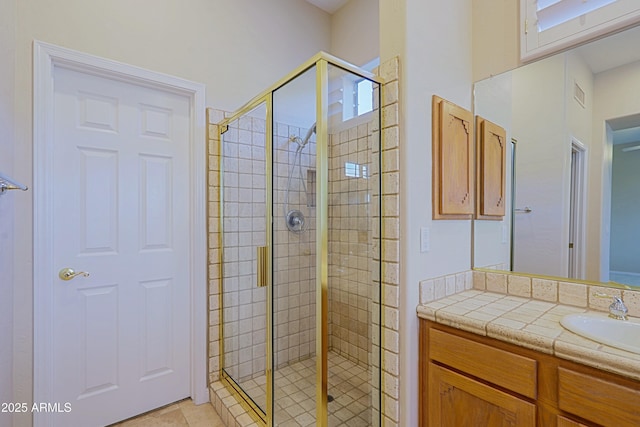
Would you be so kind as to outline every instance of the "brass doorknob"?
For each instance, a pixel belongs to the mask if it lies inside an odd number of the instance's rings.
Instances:
[[[60,270],[59,274],[59,278],[65,281],[68,281],[78,276],[88,277],[90,273],[81,271],[76,273],[73,269],[69,268],[64,268]]]

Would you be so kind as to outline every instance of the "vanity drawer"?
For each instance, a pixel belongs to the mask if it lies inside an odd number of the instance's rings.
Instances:
[[[636,426],[640,425],[640,389],[630,388],[599,378],[560,367],[558,371],[558,387],[559,409],[578,416],[590,421],[603,425]]]
[[[537,361],[532,359],[495,348],[435,329],[431,329],[429,335],[429,355],[430,359],[514,392],[533,399],[537,398]]]

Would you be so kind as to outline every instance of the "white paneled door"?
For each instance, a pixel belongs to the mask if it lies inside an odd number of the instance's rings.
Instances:
[[[189,183],[190,99],[183,95],[60,67],[54,69],[53,168],[52,206],[53,238],[51,245],[54,272],[70,267],[76,275],[64,280],[58,276],[53,282],[51,337],[53,400],[71,409],[51,415],[58,426],[99,426],[109,424],[189,396],[190,392]]]

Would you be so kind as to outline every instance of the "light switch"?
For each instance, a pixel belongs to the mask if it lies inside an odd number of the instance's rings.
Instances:
[[[428,227],[421,227],[420,232],[420,244],[421,252],[426,252],[430,250],[430,231]]]

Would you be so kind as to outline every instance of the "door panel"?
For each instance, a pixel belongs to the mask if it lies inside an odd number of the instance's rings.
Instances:
[[[115,389],[119,383],[117,375],[118,371],[117,363],[118,359],[116,350],[118,346],[117,313],[118,297],[118,289],[114,286],[83,289],[78,289],[78,299],[80,303],[81,320],[78,338],[79,349],[84,357],[79,357],[78,361],[80,365],[78,371],[81,382],[79,390],[80,392],[79,399],[84,399],[88,397]]]
[[[105,425],[189,396],[190,383],[189,270],[189,237],[189,189],[190,101],[188,97],[59,68],[54,71],[54,92],[53,221],[54,237],[51,244],[54,271],[67,267],[91,273],[88,277],[78,276],[68,281],[55,280],[53,292],[53,335],[54,397],[57,402],[71,402],[72,412],[54,415],[58,425]]]

